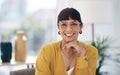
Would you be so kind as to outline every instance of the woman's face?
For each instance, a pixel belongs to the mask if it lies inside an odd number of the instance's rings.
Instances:
[[[63,41],[68,42],[75,40],[77,40],[79,32],[80,32],[82,28],[82,24],[81,26],[79,21],[70,19],[71,20],[63,20],[59,22],[58,28],[60,32],[61,38],[62,36]]]

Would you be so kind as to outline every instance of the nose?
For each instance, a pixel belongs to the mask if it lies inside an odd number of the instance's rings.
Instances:
[[[68,25],[67,26],[66,31],[70,32],[71,30],[72,32],[72,28],[70,24]]]

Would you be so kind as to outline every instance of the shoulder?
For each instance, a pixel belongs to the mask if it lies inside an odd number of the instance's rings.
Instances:
[[[58,42],[54,42],[56,43],[52,43],[44,45],[41,47],[38,54],[38,58],[44,59],[42,58],[50,59],[49,62],[51,59],[52,58],[53,58],[57,50],[58,52],[58,49],[56,49],[58,44],[60,43]]]
[[[59,41],[57,42],[56,42],[44,45],[40,48],[40,51],[49,52],[54,52],[52,51],[57,50],[60,44],[60,41]]]

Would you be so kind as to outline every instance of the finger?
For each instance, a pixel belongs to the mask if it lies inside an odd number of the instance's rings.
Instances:
[[[64,46],[62,46],[63,51],[66,47],[65,44]]]

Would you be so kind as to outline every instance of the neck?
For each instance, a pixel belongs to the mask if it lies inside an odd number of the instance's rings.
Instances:
[[[67,71],[72,67],[75,65],[75,59],[73,58],[75,58],[74,54],[71,53],[71,54],[68,52],[65,53],[63,49],[62,51],[62,55],[66,69]]]
[[[63,55],[67,57],[69,59],[71,59],[73,57],[73,53],[69,51],[65,50],[62,50]]]

